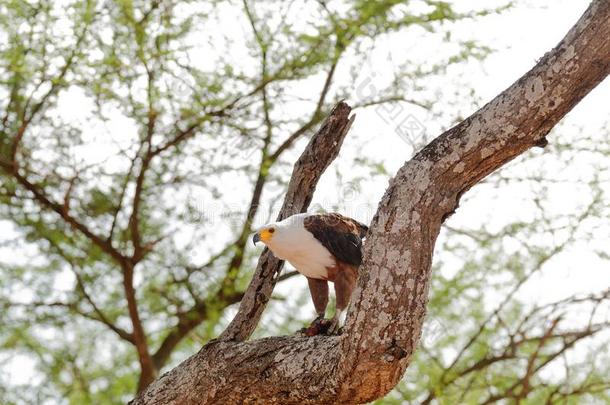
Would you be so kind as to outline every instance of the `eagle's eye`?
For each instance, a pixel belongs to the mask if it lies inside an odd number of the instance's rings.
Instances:
[[[268,231],[270,233],[274,233],[275,232],[275,228],[269,228]]]

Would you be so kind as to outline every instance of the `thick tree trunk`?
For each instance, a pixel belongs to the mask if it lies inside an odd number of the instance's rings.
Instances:
[[[163,376],[135,399],[134,404],[268,403],[363,403],[383,396],[397,384],[409,363],[418,342],[425,317],[433,247],[443,220],[455,210],[462,194],[488,174],[533,146],[544,146],[549,130],[610,72],[610,0],[595,0],[558,46],[542,58],[534,68],[475,114],[437,138],[403,166],[394,178],[380,203],[365,246],[363,263],[343,334],[338,337],[275,337],[242,343],[252,332],[251,322],[235,322],[230,332],[204,346],[202,350]],[[247,306],[249,314],[260,314],[262,305],[254,301]],[[244,320],[243,304],[238,317]]]

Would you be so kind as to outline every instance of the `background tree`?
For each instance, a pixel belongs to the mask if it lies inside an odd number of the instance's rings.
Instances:
[[[352,98],[359,67],[385,36],[421,27],[433,33],[444,33],[441,23],[485,16],[490,10],[462,14],[446,3],[430,1],[422,11],[397,2],[304,3],[246,2],[41,2],[6,2],[2,4],[2,96],[2,218],[12,224],[4,239],[1,334],[3,354],[34,357],[44,383],[27,392],[11,385],[0,388],[7,403],[65,397],[76,403],[122,402],[147,384],[171,361],[177,362],[222,330],[231,316],[225,309],[240,300],[250,278],[255,253],[245,249],[253,221],[271,217],[285,191],[291,166],[298,155],[292,149],[306,141],[339,98]],[[422,352],[440,360],[444,351],[456,347],[458,337],[473,336],[482,325],[486,327],[453,366],[439,360],[428,384],[416,380],[418,391],[407,385],[404,391],[410,399],[415,391],[420,399],[480,395],[461,384],[490,374],[483,366],[468,372],[468,366],[487,357],[498,333],[509,343],[520,342],[512,359],[543,356],[536,343],[551,351],[566,338],[563,320],[550,330],[532,331],[529,323],[551,327],[559,309],[583,303],[575,299],[536,312],[512,300],[489,320],[488,307],[472,305],[478,298],[459,295],[475,320],[462,335],[444,335],[444,343]],[[494,235],[476,228],[447,230],[446,252],[477,252],[480,245],[489,256],[466,259],[458,277],[439,277],[436,311],[440,323],[453,331],[462,313],[447,311],[443,304],[467,288],[489,286],[480,269],[504,256],[506,238],[526,240],[559,220],[540,217],[532,227],[511,225]],[[419,83],[442,74],[452,65],[487,52],[486,48],[449,39],[456,47],[451,55],[441,55],[426,65],[398,64],[389,84],[359,96],[355,107],[414,104],[437,115],[432,96]],[[498,271],[498,288],[510,289],[543,264],[549,248],[542,243],[536,255],[507,255],[509,282]],[[607,386],[602,369],[594,368],[591,379],[581,370],[572,390],[602,394]],[[607,197],[599,179],[590,183],[591,190],[600,189],[598,198],[578,218],[603,218]],[[571,392],[520,378],[517,361],[512,369],[523,387],[544,387],[557,398]],[[379,178],[389,176],[384,167],[359,155],[358,165]],[[351,190],[363,189],[364,174],[336,180]],[[294,330],[295,324],[276,325],[269,318],[260,334]],[[525,337],[520,330],[502,330],[501,326],[526,317],[522,326],[535,334]],[[578,330],[591,333],[576,340],[570,347],[606,326],[596,319]],[[238,21],[249,30],[237,33],[220,30],[229,21]],[[497,377],[493,385],[510,394],[510,379]],[[503,372],[510,358],[502,358],[484,367],[500,364]],[[587,301],[603,304],[604,296],[593,295]],[[574,150],[569,138],[566,154]],[[421,367],[430,359],[422,356]]]

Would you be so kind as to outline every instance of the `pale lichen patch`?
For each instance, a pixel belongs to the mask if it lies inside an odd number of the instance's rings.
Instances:
[[[412,216],[412,221],[414,224],[418,224],[420,221],[420,216],[418,212],[417,211],[413,211]]]
[[[448,156],[447,161],[450,164],[452,164],[460,160],[461,157],[459,153],[455,150],[453,150],[451,154]]]
[[[373,245],[372,248],[373,257],[384,257],[386,251],[382,243],[377,243]]]
[[[393,318],[391,313],[387,313],[383,311],[379,311],[377,314],[377,321],[375,322],[375,326],[372,330],[370,335],[376,343],[380,343],[384,341],[387,337],[382,333],[392,322]]]
[[[390,250],[392,251],[389,251],[386,257],[386,265],[390,267],[396,267],[400,258],[400,254],[399,251],[395,250]]]
[[[455,166],[453,170],[454,173],[461,173],[463,172],[465,168],[465,163],[463,162],[461,162],[456,165]]]
[[[480,139],[480,135],[482,127],[480,120],[482,119],[479,117],[477,119],[473,119],[471,125],[466,131],[467,137],[467,141],[465,147],[466,150],[469,150],[475,147],[478,143]]]
[[[543,97],[545,88],[543,79],[538,76],[532,79],[532,83],[526,88],[525,97],[528,101],[531,104],[535,103]]]
[[[494,151],[493,149],[488,147],[484,147],[483,149],[482,147],[480,154],[481,154],[481,158],[484,159],[492,155]]]
[[[574,58],[577,57],[576,50],[575,52],[575,47],[572,45],[570,45],[565,48],[565,50],[563,56],[564,59],[569,60]]]

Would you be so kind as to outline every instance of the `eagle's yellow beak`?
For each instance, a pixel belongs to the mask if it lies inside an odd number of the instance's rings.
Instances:
[[[264,229],[254,234],[253,239],[252,239],[254,244],[255,244],[260,241],[264,243],[268,242],[271,238],[273,233],[276,230]]]

